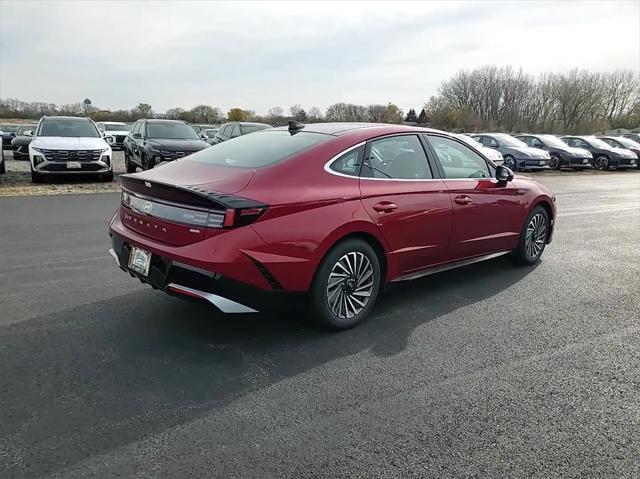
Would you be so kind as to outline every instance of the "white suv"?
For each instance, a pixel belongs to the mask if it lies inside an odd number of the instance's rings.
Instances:
[[[32,181],[36,183],[48,176],[73,174],[96,175],[106,181],[113,181],[112,149],[107,143],[93,121],[87,118],[57,116],[59,117],[43,117],[38,124],[33,140],[29,145],[29,153]]]
[[[99,122],[96,124],[98,128],[103,134],[107,142],[113,149],[117,148],[122,149],[124,140],[130,131],[129,127],[126,123],[120,122],[112,122],[106,121],[104,122]]]

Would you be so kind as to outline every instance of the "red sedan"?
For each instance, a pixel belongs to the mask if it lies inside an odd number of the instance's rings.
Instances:
[[[515,177],[508,168],[495,165],[474,148],[445,132],[395,125],[342,123],[303,125],[292,121],[288,127],[266,130],[228,141],[152,170],[123,176],[122,204],[110,223],[111,252],[121,269],[154,287],[174,295],[207,300],[224,312],[255,312],[268,306],[274,298],[302,292],[311,302],[309,311],[325,324],[338,329],[351,327],[369,315],[383,284],[414,278],[510,253],[523,265],[536,263],[551,240],[556,211],[555,198],[545,187],[526,177]]]

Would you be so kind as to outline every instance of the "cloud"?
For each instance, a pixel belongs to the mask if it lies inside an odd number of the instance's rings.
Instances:
[[[191,107],[202,102],[226,109],[237,106],[264,112],[272,105],[288,106],[295,103],[323,108],[339,100],[365,104],[395,102],[405,109],[421,106],[445,78],[460,70],[487,64],[511,64],[535,75],[547,71],[565,71],[575,67],[604,71],[620,68],[640,69],[640,4],[636,2],[319,2],[84,2],[19,2],[4,0],[0,3],[0,96],[65,103],[91,98],[94,104],[108,109],[130,108],[139,102],[151,103],[157,112],[176,106]]]

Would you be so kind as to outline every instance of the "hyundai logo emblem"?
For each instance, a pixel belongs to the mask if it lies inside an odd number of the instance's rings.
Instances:
[[[151,212],[153,208],[153,204],[151,202],[147,201],[146,201],[143,206],[143,210],[145,213],[149,213]]]

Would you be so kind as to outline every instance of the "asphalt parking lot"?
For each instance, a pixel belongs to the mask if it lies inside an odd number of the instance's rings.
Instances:
[[[640,477],[640,467],[640,176],[638,172],[539,175],[557,195],[559,213],[554,240],[536,268],[517,268],[505,257],[396,286],[387,292],[368,321],[351,331],[335,334],[310,326],[298,314],[223,316],[200,304],[185,302],[152,290],[119,271],[108,254],[107,223],[118,203],[118,194],[0,197],[0,406],[0,477],[541,477]]]

